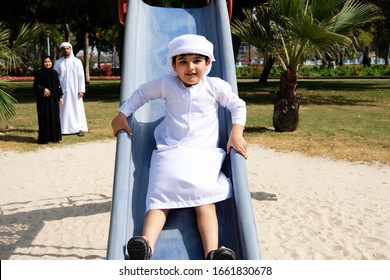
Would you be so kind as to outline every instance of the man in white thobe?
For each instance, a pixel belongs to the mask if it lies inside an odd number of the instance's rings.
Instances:
[[[80,136],[84,136],[84,132],[88,131],[88,129],[84,107],[83,98],[85,91],[85,80],[83,66],[81,60],[75,57],[73,54],[72,44],[65,42],[60,45],[62,57],[56,61],[54,68],[58,73],[63,93],[64,93],[63,98],[64,104],[60,108],[60,112],[61,128],[62,134],[77,134]]]

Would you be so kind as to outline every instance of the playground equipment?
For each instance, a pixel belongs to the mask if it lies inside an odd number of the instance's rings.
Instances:
[[[119,20],[125,24],[124,53],[122,67],[120,103],[124,102],[138,86],[153,79],[157,78],[169,71],[166,58],[168,42],[175,37],[183,34],[190,33],[203,35],[214,44],[214,53],[216,60],[209,75],[220,77],[230,83],[236,93],[237,87],[228,9],[226,0],[213,0],[204,7],[187,9],[179,8],[167,8],[150,6],[139,0],[122,1],[118,0]],[[128,119],[134,133],[130,139],[125,132],[118,132],[117,142],[112,207],[107,255],[107,259],[127,259],[126,244],[130,237],[141,234],[145,212],[145,199],[148,183],[150,159],[155,146],[153,131],[164,116],[164,101],[158,100],[146,104]],[[232,180],[234,197],[216,204],[220,230],[219,237],[220,243],[236,251],[238,259],[257,259],[261,257],[248,185],[245,159],[233,149],[223,164],[223,171]],[[170,211],[166,224],[157,241],[152,259],[203,259],[203,248],[197,228],[194,209],[179,209]],[[229,112],[221,107],[219,111],[220,135],[220,146],[225,149],[231,127]]]

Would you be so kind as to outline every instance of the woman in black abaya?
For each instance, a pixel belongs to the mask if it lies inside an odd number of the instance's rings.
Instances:
[[[59,105],[63,104],[62,95],[63,95],[57,72],[53,68],[51,57],[47,56],[42,59],[42,67],[35,75],[33,88],[36,99],[39,129],[38,138],[38,144],[46,144],[49,142],[59,142],[62,140],[61,131],[59,111]]]

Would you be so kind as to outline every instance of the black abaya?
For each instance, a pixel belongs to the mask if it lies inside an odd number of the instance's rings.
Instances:
[[[36,73],[33,88],[36,99],[39,131],[38,134],[38,144],[45,144],[49,142],[58,142],[62,139],[60,122],[59,111],[59,101],[63,94],[60,84],[57,72],[52,68],[45,68],[44,66]],[[44,90],[45,88],[49,89],[51,93],[49,97],[44,97]]]

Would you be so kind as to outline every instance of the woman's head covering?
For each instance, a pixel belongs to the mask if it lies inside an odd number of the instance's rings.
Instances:
[[[51,57],[47,55],[41,58],[43,59],[41,60],[42,64],[42,69],[52,69],[53,67],[53,61]],[[50,59],[52,63],[52,67],[48,68],[45,67],[44,63],[47,58],[49,58]]]
[[[213,54],[213,44],[204,37],[204,36],[192,34],[186,34],[175,38],[169,42],[168,47],[168,63],[170,68],[173,75],[177,75],[172,65],[172,58],[178,55],[185,54],[199,54],[207,56],[210,60],[210,63],[207,70],[206,69],[205,76],[210,72],[211,68],[212,61],[216,61]]]

